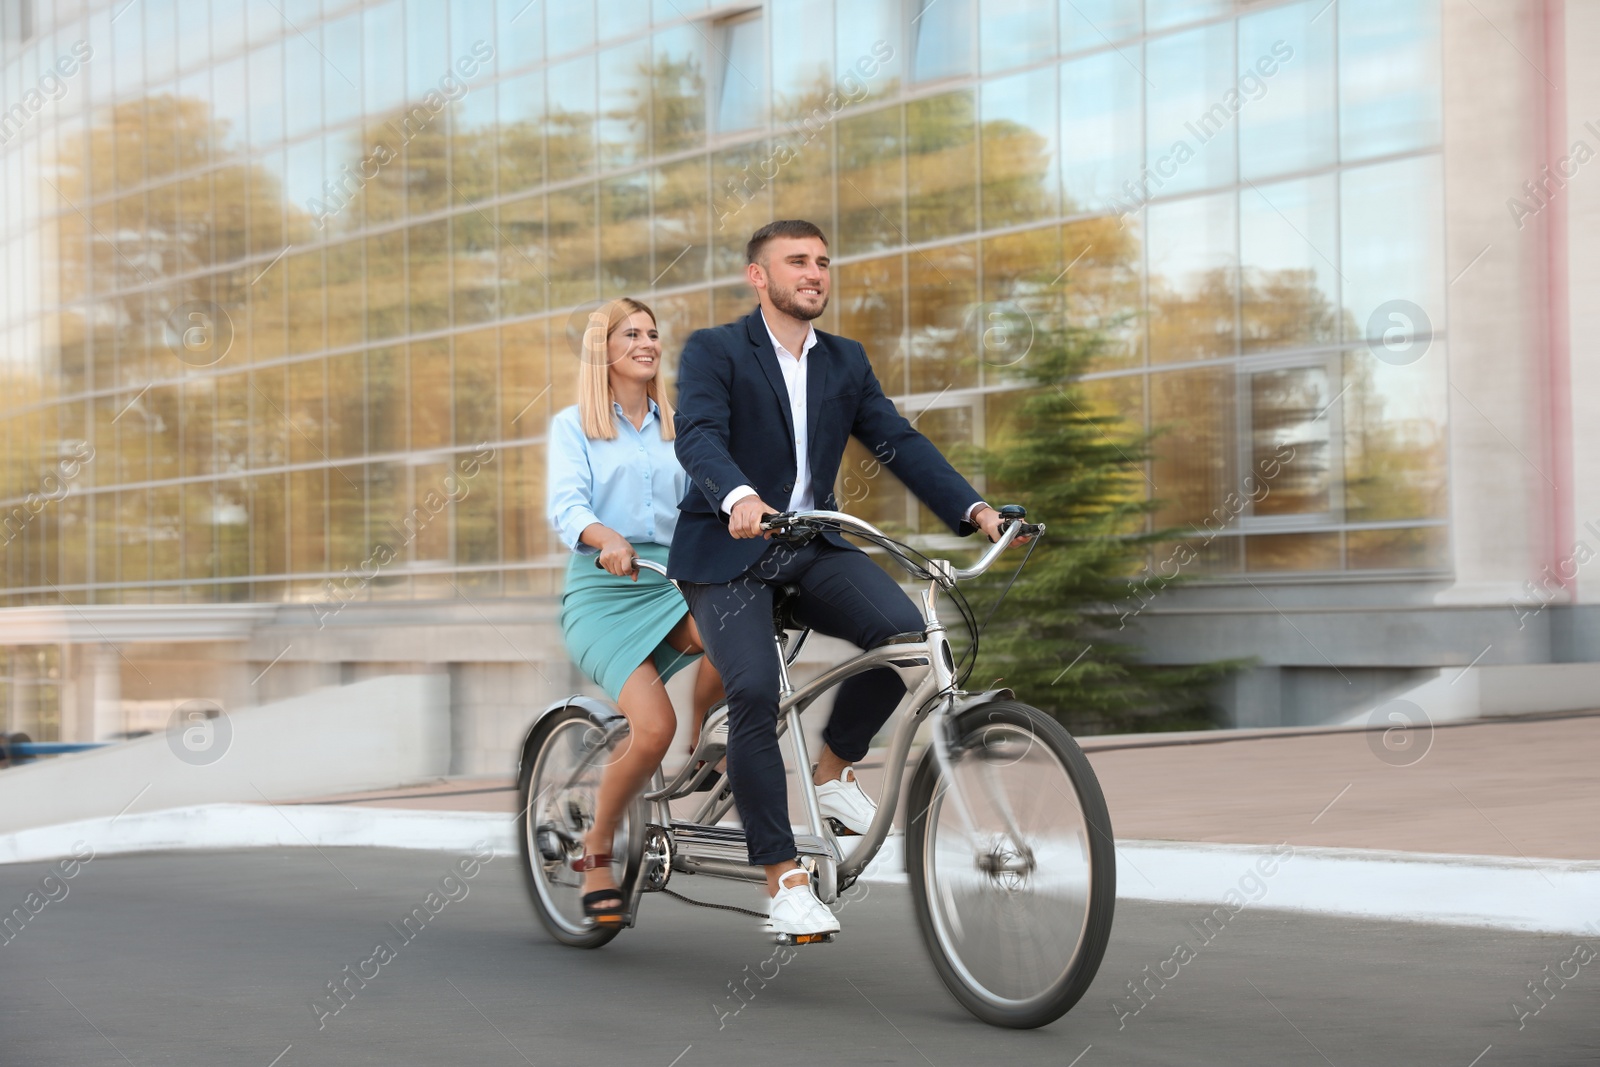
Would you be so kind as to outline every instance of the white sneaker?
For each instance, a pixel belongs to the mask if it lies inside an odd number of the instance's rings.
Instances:
[[[780,880],[780,890],[770,901],[767,929],[774,933],[795,936],[830,934],[840,931],[840,925],[836,917],[813,893],[808,873],[798,868],[785,874]]]
[[[856,780],[853,768],[845,767],[838,780],[826,782],[816,788],[821,813],[824,818],[832,818],[853,834],[860,835],[866,832],[877,812],[876,805],[864,792]]]

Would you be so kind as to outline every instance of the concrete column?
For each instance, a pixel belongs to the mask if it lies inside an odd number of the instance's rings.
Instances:
[[[1586,551],[1576,560],[1575,599],[1581,603],[1600,603],[1600,474],[1600,300],[1600,246],[1594,238],[1600,233],[1600,66],[1592,60],[1600,46],[1600,4],[1568,2],[1562,5],[1565,43],[1564,78],[1555,80],[1565,88],[1565,136],[1557,158],[1572,156],[1580,141],[1588,161],[1581,164],[1561,191],[1566,211],[1567,334],[1571,416],[1572,526],[1564,540],[1574,548],[1581,543],[1596,554],[1591,560]]]
[[[1545,429],[1550,415],[1546,209],[1515,216],[1507,202],[1518,197],[1528,200],[1522,184],[1538,178],[1544,159],[1545,80],[1531,66],[1544,57],[1544,6],[1513,0],[1479,0],[1476,4],[1441,4],[1444,118],[1445,270],[1448,319],[1451,538],[1456,584],[1439,598],[1445,603],[1495,603],[1522,596],[1522,587],[1550,562],[1555,493],[1572,491],[1556,482]]]

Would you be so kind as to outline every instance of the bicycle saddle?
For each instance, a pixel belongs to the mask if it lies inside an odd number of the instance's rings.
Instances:
[[[796,620],[793,613],[798,606],[801,591],[799,586],[793,583],[774,587],[773,612],[773,622],[775,634],[781,637],[786,630],[800,630],[807,628]]]

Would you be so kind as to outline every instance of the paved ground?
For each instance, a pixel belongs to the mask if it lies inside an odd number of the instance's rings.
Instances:
[[[1040,1032],[999,1031],[975,1022],[947,995],[926,961],[902,888],[878,886],[840,911],[846,932],[835,945],[809,949],[738,1001],[728,985],[776,966],[750,920],[652,897],[641,925],[598,953],[562,949],[537,930],[513,859],[495,859],[408,944],[387,926],[424,900],[453,859],[445,854],[298,849],[100,858],[71,879],[67,896],[48,905],[0,949],[0,1063],[33,1067],[168,1064],[262,1067],[314,1065],[634,1065],[658,1067],[762,1063],[1006,1064],[1361,1065],[1571,1065],[1600,1063],[1600,960],[1582,968],[1520,1031],[1512,1004],[1530,982],[1574,957],[1574,940],[1448,928],[1367,923],[1245,910],[1202,945],[1188,925],[1202,908],[1123,905],[1097,984],[1070,1015]],[[383,938],[399,951],[320,1031],[312,1004],[346,965],[357,967]],[[1156,968],[1181,940],[1197,947],[1197,955],[1136,1014],[1121,1018],[1110,1002],[1147,967]],[[19,905],[47,872],[43,865],[0,866],[0,905]],[[747,888],[684,877],[673,888],[747,902]]]
[[[1379,731],[1309,731],[1268,737],[1245,733],[1181,735],[1182,745],[1175,734],[1084,740],[1105,792],[1116,835],[1123,839],[1290,844],[1600,861],[1600,783],[1593,761],[1600,748],[1600,712],[1581,716],[1448,725],[1387,736]],[[508,778],[455,780],[379,793],[327,799],[382,807],[512,811],[516,800]],[[870,768],[862,774],[869,786],[876,780]]]

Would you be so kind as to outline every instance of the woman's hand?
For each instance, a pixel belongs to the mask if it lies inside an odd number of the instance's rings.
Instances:
[[[632,544],[620,535],[613,532],[600,547],[599,563],[607,572],[620,577],[631,577],[633,581],[638,581],[638,571],[635,565],[636,553]]]

